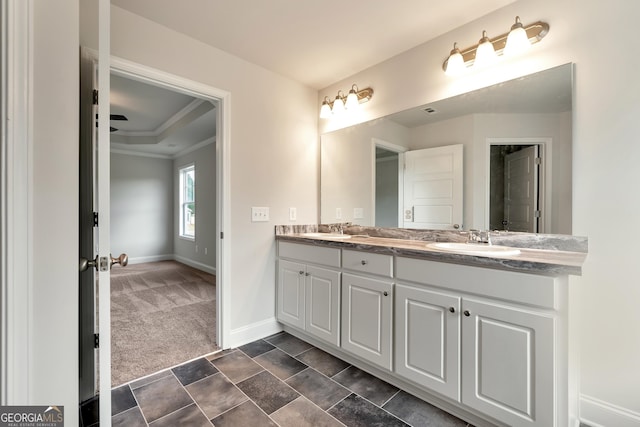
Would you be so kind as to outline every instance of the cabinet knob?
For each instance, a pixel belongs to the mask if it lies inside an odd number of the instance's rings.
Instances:
[[[470,316],[470,312],[467,310],[466,310],[463,312],[466,317],[469,317]]]
[[[310,276],[311,274],[312,273],[307,273],[309,272],[305,273],[305,276]]]
[[[303,271],[299,271],[300,276],[301,275],[304,275],[306,273]]]
[[[368,261],[366,260],[362,260],[361,263],[363,266],[368,264]]]
[[[384,296],[388,296],[388,292],[386,291],[384,291],[383,294]]]
[[[455,313],[455,308],[453,307],[449,307],[449,311],[452,313]]]

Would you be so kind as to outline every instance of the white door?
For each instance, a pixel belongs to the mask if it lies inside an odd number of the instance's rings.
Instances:
[[[419,229],[439,229],[450,230],[462,228],[463,210],[463,146],[459,144],[434,148],[410,151],[405,153],[403,227]]]
[[[81,54],[81,88],[80,175],[81,179],[80,198],[81,219],[80,234],[81,267],[80,278],[81,291],[80,318],[89,322],[82,325],[79,340],[81,350],[80,397],[84,400],[97,392],[99,398],[100,424],[111,425],[111,354],[110,331],[110,269],[113,261],[110,256],[109,223],[110,201],[110,150],[109,75],[110,49],[109,45],[110,29],[110,0],[98,0],[97,34],[99,45],[97,56],[84,49]],[[92,340],[88,339],[92,331],[100,336],[97,356]],[[99,315],[96,323],[95,316],[96,307]],[[99,360],[96,370],[95,359]],[[99,390],[94,386],[99,382]],[[98,290],[97,299],[94,290]],[[98,91],[94,98],[94,90]]]
[[[305,324],[305,280],[306,266],[303,264],[282,260],[278,260],[278,267],[277,308],[277,319],[284,323],[303,329]]]
[[[340,320],[340,272],[323,268],[311,266],[307,266],[305,281],[305,330],[309,333],[336,346],[340,346],[340,336],[339,332]]]
[[[504,174],[505,190],[505,228],[511,231],[538,233],[539,203],[539,160],[538,146],[534,145],[505,156]]]
[[[545,427],[555,425],[554,418],[554,319],[544,315],[479,301],[464,299],[463,303],[462,330],[462,403],[511,426],[530,426]]]
[[[397,284],[395,291],[395,336],[396,344],[395,371],[400,375],[409,380],[449,397],[455,401],[459,401],[460,357],[460,335],[459,331],[460,319],[460,297],[420,288]]]
[[[343,274],[342,285],[342,331],[341,344],[343,348],[387,370],[392,370],[392,336],[391,332],[393,300],[392,292],[393,284],[389,282],[377,280],[349,274]]]

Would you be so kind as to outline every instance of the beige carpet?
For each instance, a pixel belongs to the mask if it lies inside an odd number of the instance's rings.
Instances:
[[[113,387],[217,350],[215,333],[216,329],[215,302],[216,295],[215,276],[173,261],[158,262],[130,265],[124,268],[113,268],[111,276],[111,301],[112,383]]]

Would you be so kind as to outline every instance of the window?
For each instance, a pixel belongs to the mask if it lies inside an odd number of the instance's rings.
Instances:
[[[191,239],[195,239],[195,219],[196,215],[195,192],[195,167],[194,164],[181,168],[179,172],[180,182],[180,192],[179,196],[180,200],[180,236]]]

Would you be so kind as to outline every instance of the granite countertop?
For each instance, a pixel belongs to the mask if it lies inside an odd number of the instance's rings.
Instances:
[[[333,237],[329,234],[322,236],[323,233],[311,236],[304,232],[295,232],[281,233],[275,232],[278,240],[323,246],[367,251],[371,252],[412,257],[428,260],[519,272],[552,276],[565,275],[581,275],[582,266],[587,255],[586,251],[578,247],[577,250],[559,250],[555,248],[540,248],[523,247],[524,243],[519,243],[514,239],[510,240],[513,246],[501,242],[499,246],[517,247],[521,252],[517,255],[504,255],[486,254],[478,255],[446,251],[431,247],[427,244],[444,240],[439,238],[431,240],[381,237],[360,235],[355,234],[347,239]]]

